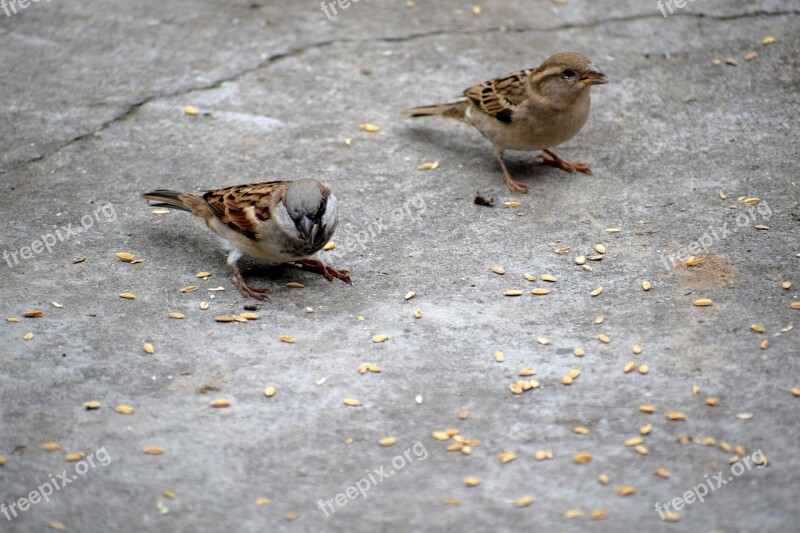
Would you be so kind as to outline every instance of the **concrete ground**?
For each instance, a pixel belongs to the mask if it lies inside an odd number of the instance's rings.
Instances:
[[[18,0],[9,16],[0,10],[0,250],[0,316],[20,319],[0,322],[0,531],[340,531],[791,531],[800,519],[800,400],[791,388],[800,386],[800,312],[789,305],[800,300],[800,144],[800,9],[790,0],[688,2],[665,19],[655,2],[487,0],[477,14],[465,0],[361,1],[326,17],[318,1],[37,2],[22,8]],[[203,224],[184,213],[155,214],[140,195],[153,187],[193,191],[256,181],[306,177],[324,179],[340,199],[337,248],[319,256],[352,272],[352,287],[295,269],[245,264],[252,283],[273,289],[254,322],[218,323],[214,316],[241,314],[250,303],[231,284],[222,250]],[[535,163],[534,154],[510,153],[510,170],[531,188],[527,196],[506,191],[488,143],[466,125],[434,119],[405,119],[401,109],[451,99],[472,84],[539,63],[552,52],[585,51],[613,81],[593,90],[593,110],[585,130],[558,150],[562,156],[591,164],[594,176],[572,175]],[[597,255],[596,244],[607,250],[589,271],[576,264],[576,256]],[[533,378],[541,386],[515,395],[508,385]],[[474,205],[475,191],[494,197],[494,207]],[[145,262],[121,263],[115,253],[128,251]],[[572,368],[581,372],[568,387],[561,382]],[[363,363],[380,366],[380,373],[356,371]],[[381,127],[375,134],[359,129],[365,122]],[[438,170],[416,170],[420,164],[436,161]],[[134,407],[132,415],[114,412],[120,404]],[[687,268],[688,254],[706,261]]]

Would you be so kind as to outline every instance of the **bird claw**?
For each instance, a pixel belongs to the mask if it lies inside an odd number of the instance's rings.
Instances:
[[[332,282],[334,278],[342,280],[343,282],[353,285],[350,276],[349,278],[350,271],[345,269],[338,270],[325,263],[322,261],[315,259],[306,259],[295,262],[305,270],[323,275],[329,282]]]

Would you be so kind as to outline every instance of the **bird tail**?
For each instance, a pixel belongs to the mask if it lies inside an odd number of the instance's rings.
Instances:
[[[190,212],[199,216],[203,212],[207,209],[207,205],[204,199],[192,194],[179,192],[168,190],[156,190],[142,195],[145,199],[159,202],[151,205],[158,207],[163,207]]]
[[[468,106],[468,102],[465,100],[449,103],[418,107],[406,110],[403,114],[411,117],[434,116],[442,116],[448,118],[452,118],[460,120],[464,120],[466,110]]]

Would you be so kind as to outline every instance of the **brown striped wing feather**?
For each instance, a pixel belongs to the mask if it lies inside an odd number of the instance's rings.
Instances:
[[[285,191],[288,182],[278,181],[244,185],[240,185],[206,192],[203,197],[214,215],[229,227],[251,239],[255,239],[259,228],[272,217],[272,205],[276,205]]]
[[[513,114],[519,104],[525,101],[527,97],[527,80],[532,71],[525,70],[515,72],[503,78],[491,80],[467,89],[464,94],[474,105],[487,114],[494,117],[503,122],[511,122]]]

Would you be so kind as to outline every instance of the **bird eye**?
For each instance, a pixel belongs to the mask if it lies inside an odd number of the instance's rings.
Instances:
[[[576,76],[576,72],[571,69],[567,69],[562,72],[562,76],[564,79],[568,79],[573,78]]]

